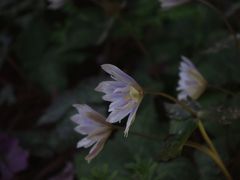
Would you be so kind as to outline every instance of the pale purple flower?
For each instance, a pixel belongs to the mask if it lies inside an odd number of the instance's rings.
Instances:
[[[180,79],[178,83],[178,85],[177,90],[180,91],[178,95],[178,99],[181,100],[186,100],[188,96],[189,97],[190,97],[194,100],[198,99],[205,90],[207,86],[207,82],[194,65],[189,59],[183,56],[181,57],[182,61],[180,65],[180,74],[179,72]]]
[[[78,124],[78,125],[75,129],[77,132],[83,135],[87,135],[86,137],[82,139],[78,142],[77,147],[78,148],[82,147],[87,148],[93,145],[89,153],[85,158],[88,162],[89,162],[99,154],[99,153],[103,148],[105,143],[111,134],[113,129],[110,123],[106,122],[106,118],[104,117],[100,114],[87,105],[78,104],[74,104],[76,105],[72,105],[77,109],[78,112],[79,113],[71,117],[72,121]]]
[[[159,0],[161,4],[161,7],[164,9],[168,9],[185,3],[191,0]]]
[[[120,122],[124,117],[128,116],[126,127],[124,132],[125,136],[127,136],[129,129],[135,118],[135,116],[141,101],[143,97],[143,91],[142,89],[135,80],[115,66],[110,64],[105,64],[101,66],[104,71],[111,75],[111,77],[115,80],[111,81],[104,81],[99,84],[96,88],[95,90],[106,94],[103,97],[104,100],[111,102],[110,106],[108,111],[111,112],[107,119],[107,121],[111,123]]]
[[[20,147],[17,139],[10,137],[6,134],[2,133],[0,133],[0,179],[5,180],[9,180],[13,179],[14,175],[15,174],[26,169],[28,165],[28,152]]]

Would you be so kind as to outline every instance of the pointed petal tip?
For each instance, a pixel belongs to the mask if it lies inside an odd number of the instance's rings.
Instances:
[[[87,156],[86,155],[85,160],[86,160],[89,165],[92,159]]]
[[[189,64],[189,61],[192,65],[192,61],[191,63],[190,59],[183,55],[181,55],[181,58],[183,62],[188,62]]]
[[[124,133],[124,137],[127,138],[128,136],[128,130],[126,131],[125,129]]]
[[[115,67],[117,67],[111,64],[102,64],[101,67],[105,72],[106,70],[107,69]]]
[[[75,123],[77,123],[76,120],[77,122],[77,117],[76,116],[78,115],[74,114],[76,115],[72,115],[70,118],[71,121]]]
[[[72,106],[77,109],[81,109],[83,107],[88,105],[85,104],[73,104]]]
[[[100,82],[94,90],[98,92],[103,92],[103,82],[105,81],[101,82]]]
[[[100,91],[99,83],[98,86],[93,89],[98,92]]]
[[[182,58],[180,59],[189,59],[185,56],[183,55],[179,56]]]

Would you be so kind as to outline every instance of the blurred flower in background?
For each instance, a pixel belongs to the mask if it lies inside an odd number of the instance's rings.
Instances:
[[[167,9],[180,5],[190,1],[191,0],[159,0],[161,4],[161,6],[163,9]]]
[[[110,64],[105,64],[101,66],[104,71],[111,75],[111,77],[116,81],[104,81],[99,84],[95,89],[97,91],[107,94],[103,96],[103,99],[111,102],[109,109],[110,115],[108,116],[107,121],[112,123],[119,122],[125,117],[129,115],[127,122],[126,128],[124,132],[125,136],[127,136],[130,126],[133,122],[135,118],[136,114],[137,111],[143,97],[143,91],[142,89],[135,80],[115,66]]]
[[[74,107],[78,110],[78,114],[75,115],[71,117],[72,121],[78,124],[78,126],[74,129],[79,133],[88,136],[84,138],[78,142],[77,146],[78,148],[82,147],[87,148],[93,145],[94,144],[89,153],[85,158],[88,162],[89,162],[99,154],[99,153],[103,148],[105,143],[111,134],[113,129],[112,129],[111,125],[107,122],[106,123],[106,118],[92,109],[92,108],[87,105],[85,105],[75,104]]]
[[[61,8],[64,4],[65,4],[66,0],[48,0],[49,3],[48,8],[54,10]]]
[[[189,59],[183,56],[182,57],[182,61],[180,65],[180,72],[179,74],[180,78],[177,89],[177,90],[181,92],[178,95],[178,99],[181,100],[186,100],[188,96],[189,97],[190,97],[194,100],[198,99],[205,90],[207,86],[207,82],[194,65]]]
[[[28,165],[28,152],[20,147],[17,139],[10,137],[6,134],[2,133],[0,133],[0,158],[1,156],[0,163],[0,172],[1,180],[9,180],[13,178],[15,174],[26,169]]]
[[[56,175],[48,179],[51,180],[73,180],[74,178],[74,167],[72,163],[70,162],[66,163],[66,164],[62,171]]]

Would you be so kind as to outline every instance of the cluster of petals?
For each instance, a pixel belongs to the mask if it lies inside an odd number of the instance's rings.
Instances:
[[[126,117],[128,117],[124,133],[127,137],[129,129],[135,118],[138,109],[143,97],[143,90],[135,80],[117,67],[113,65],[109,64],[105,64],[101,66],[103,70],[111,76],[112,80],[100,82],[98,86],[95,89],[96,91],[104,93],[102,99],[111,103],[108,110],[110,113],[107,119],[100,114],[95,111],[87,105],[82,105],[78,104],[74,105],[78,112],[78,113],[71,117],[71,120],[79,125],[74,129],[79,133],[86,136],[78,142],[77,146],[78,148],[82,147],[87,148],[93,145],[89,153],[85,158],[89,162],[95,157],[96,157],[103,148],[105,144],[112,132],[114,128],[111,123],[119,122]],[[185,57],[182,57],[182,61],[180,65],[180,72],[179,74],[180,78],[177,89],[179,91],[178,98],[180,100],[185,100],[189,97],[195,100],[203,93],[207,86],[207,82],[189,59]]]
[[[197,69],[193,63],[187,58],[183,56],[182,57],[182,61],[180,64],[180,69],[179,67],[180,72],[179,74],[180,78],[178,84],[177,90],[180,91],[178,95],[178,99],[181,100],[185,100],[189,97],[195,100],[199,98],[205,90],[207,86],[207,82],[201,74]]]
[[[77,126],[74,130],[81,134],[86,136],[77,143],[77,148],[84,147],[84,148],[88,148],[91,146],[93,146],[90,150],[89,154],[84,158],[89,162],[98,155],[101,150],[103,149],[104,145],[111,134],[113,129],[110,124],[106,122],[106,118],[104,117],[100,114],[87,105],[83,104],[74,104],[76,105],[72,105],[77,109],[78,113],[72,116],[71,120],[77,124]]]
[[[124,132],[125,136],[127,136],[130,127],[135,118],[138,108],[143,97],[143,91],[142,89],[135,80],[115,66],[110,64],[105,64],[101,66],[104,71],[111,75],[111,76],[113,80],[109,81],[104,81],[99,84],[96,88],[95,90],[106,94],[103,96],[103,100],[111,102],[110,106],[109,107],[109,111],[110,113],[107,119],[108,122],[113,123],[119,122],[128,115],[128,118],[125,131]]]
[[[89,153],[85,158],[89,162],[98,155],[103,148],[106,142],[114,129],[112,123],[120,122],[124,118],[128,116],[126,127],[124,133],[126,137],[130,127],[135,118],[137,110],[143,97],[143,92],[142,88],[138,85],[136,81],[128,75],[115,66],[110,64],[105,64],[101,66],[104,71],[111,75],[111,77],[114,79],[110,81],[103,81],[97,86],[95,90],[101,92],[105,93],[103,100],[111,102],[108,110],[110,113],[108,117],[106,118],[92,109],[92,108],[87,105],[76,104],[72,105],[77,109],[78,113],[72,116],[70,119],[78,125],[75,130],[79,133],[86,136],[78,142],[77,146],[78,148],[82,147],[87,148],[93,145]]]

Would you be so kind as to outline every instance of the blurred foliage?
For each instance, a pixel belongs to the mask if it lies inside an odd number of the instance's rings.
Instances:
[[[83,180],[93,179],[100,180],[125,179],[156,180],[194,179],[205,180],[224,179],[220,171],[208,156],[183,145],[189,139],[202,142],[194,120],[185,111],[163,98],[146,95],[143,100],[131,130],[159,137],[158,141],[136,136],[130,133],[128,138],[124,138],[122,132],[115,132],[105,146],[102,152],[89,165],[83,158],[89,150],[75,150],[76,144],[82,137],[73,131],[74,125],[68,118],[76,112],[71,104],[80,103],[89,104],[97,110],[107,116],[107,104],[101,100],[101,95],[93,90],[100,82],[108,77],[99,69],[101,64],[110,63],[119,67],[132,76],[147,91],[162,91],[177,96],[176,87],[178,79],[178,69],[181,54],[189,57],[210,84],[232,91],[236,96],[228,95],[210,88],[197,102],[190,102],[193,109],[198,110],[202,117],[207,130],[231,173],[236,180],[240,175],[240,124],[239,120],[240,60],[240,54],[227,28],[219,15],[209,7],[195,1],[165,11],[161,9],[158,0],[66,0],[60,8],[53,9],[49,8],[50,1],[41,0],[37,1],[27,0],[0,0],[0,7],[0,113],[0,130],[11,134],[19,138],[22,146],[30,152],[29,170],[15,176],[19,179],[48,179],[54,173],[61,170],[67,161],[73,161],[77,178]],[[211,2],[225,14],[236,32],[239,33],[240,26],[239,19],[240,13],[239,0],[226,1],[222,0],[211,0]]]

